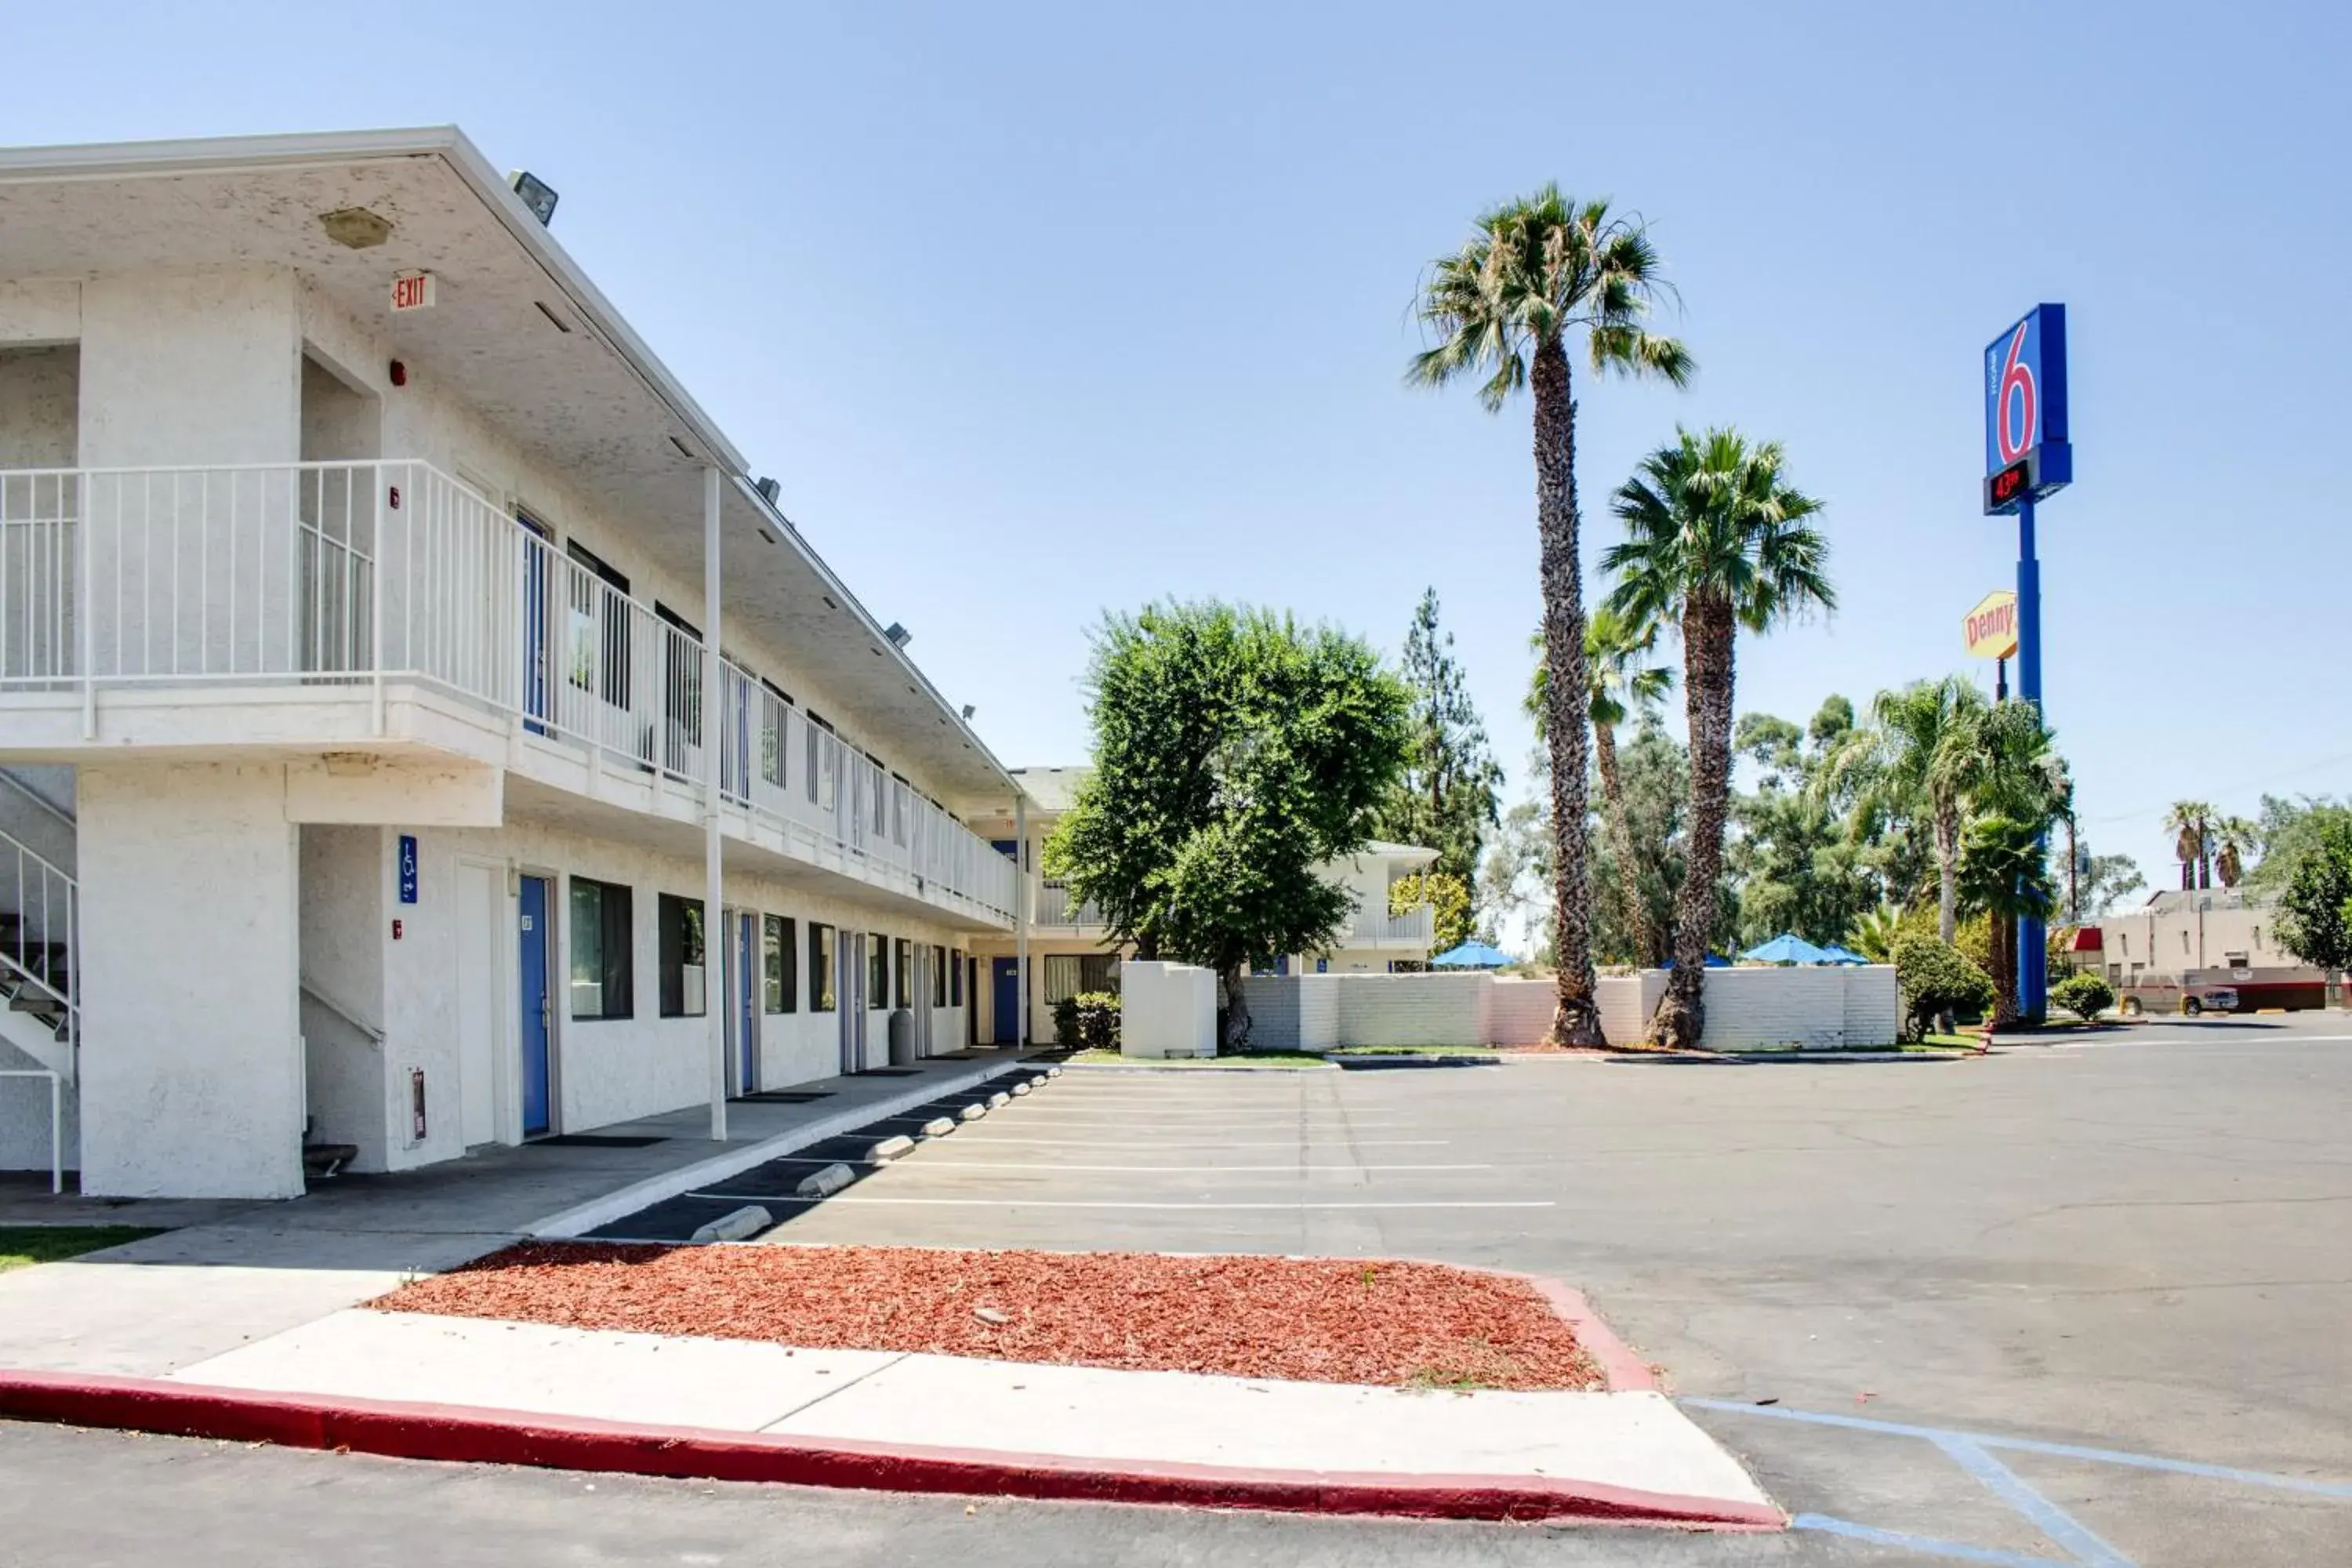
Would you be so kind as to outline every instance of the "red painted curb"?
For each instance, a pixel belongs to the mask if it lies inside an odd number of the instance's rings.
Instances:
[[[279,1394],[145,1379],[0,1371],[0,1417],[411,1458],[910,1492],[950,1493],[1321,1513],[1522,1521],[1545,1520],[1750,1531],[1783,1529],[1787,1519],[1774,1507],[1550,1479],[1264,1470],[1179,1464],[1116,1463],[1055,1457],[836,1441],[824,1443],[703,1428],[655,1426],[459,1406]]]

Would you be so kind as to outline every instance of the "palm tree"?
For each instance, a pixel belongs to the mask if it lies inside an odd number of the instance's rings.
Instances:
[[[1615,731],[1633,711],[1648,712],[1671,691],[1675,676],[1670,665],[1650,663],[1661,632],[1655,622],[1637,627],[1604,604],[1592,610],[1586,626],[1585,659],[1596,768],[1601,787],[1602,809],[1637,963],[1653,963],[1662,955],[1641,894],[1639,872],[1619,773]],[[1539,744],[1547,739],[1548,669],[1538,657],[1524,707],[1534,724]],[[1544,635],[1538,630],[1530,642],[1540,657]]]
[[[2214,808],[2207,803],[2191,800],[2176,801],[2168,809],[2162,826],[2175,835],[2176,854],[2181,864],[2181,887],[2183,890],[2210,886],[2210,851]]]
[[[1969,826],[1959,859],[1959,886],[1963,902],[1971,913],[1981,910],[1990,917],[1992,977],[1996,989],[1995,1024],[2015,1023],[2019,1016],[2019,921],[2028,918],[2047,919],[2055,901],[2042,840],[2042,825],[1996,814],[1979,818]]]
[[[1679,431],[1677,443],[1653,452],[1615,495],[1612,507],[1628,537],[1603,555],[1603,567],[1619,577],[1607,606],[1635,623],[1673,621],[1683,642],[1692,783],[1685,878],[1676,900],[1674,972],[1648,1030],[1652,1044],[1675,1047],[1696,1045],[1704,1029],[1704,963],[1714,919],[1729,798],[1737,635],[1742,627],[1758,634],[1808,608],[1833,609],[1836,596],[1826,574],[1827,541],[1811,524],[1822,505],[1785,481],[1783,448],[1770,441],[1751,446],[1736,430]]]
[[[1927,816],[1938,879],[1938,938],[1948,945],[1953,940],[1958,918],[1957,874],[1961,830],[1970,798],[1982,789],[1991,770],[1983,735],[1992,707],[1978,687],[1958,676],[1920,682],[1898,690],[1881,690],[1873,702],[1873,727],[1860,731],[1824,773],[1824,784],[1864,779],[1856,810]]]
[[[1900,934],[1901,910],[1892,902],[1882,902],[1877,908],[1853,918],[1843,939],[1845,945],[1874,963],[1891,963],[1894,941]]]
[[[2213,824],[2212,836],[2217,847],[2215,869],[2226,889],[2234,889],[2244,879],[2244,856],[2257,846],[2259,831],[2254,824],[2240,816],[2222,816]]]
[[[1549,1037],[1558,1045],[1604,1045],[1595,990],[1587,815],[1584,637],[1570,340],[1580,329],[1591,370],[1686,383],[1694,364],[1678,341],[1647,331],[1643,322],[1665,289],[1656,255],[1640,221],[1611,216],[1606,201],[1574,202],[1549,184],[1481,215],[1462,249],[1431,265],[1415,308],[1435,343],[1412,360],[1407,381],[1433,387],[1476,375],[1482,404],[1495,413],[1523,387],[1533,392],[1538,522],[1550,710],[1548,731],[1559,1002]]]

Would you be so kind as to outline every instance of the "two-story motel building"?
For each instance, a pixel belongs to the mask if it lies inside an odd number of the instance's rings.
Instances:
[[[1020,784],[803,540],[746,462],[478,151],[451,129],[0,152],[0,1163],[45,1168],[55,1087],[66,1159],[89,1194],[284,1196],[305,1190],[305,1146],[349,1145],[356,1170],[392,1171],[706,1102],[719,1131],[727,1099],[880,1063],[894,1012],[922,1052],[955,1050],[973,1033],[974,941],[1023,949],[1015,867],[966,822],[1025,815]]]

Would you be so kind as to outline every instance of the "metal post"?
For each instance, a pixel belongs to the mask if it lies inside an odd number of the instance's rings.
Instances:
[[[2020,552],[2017,573],[2018,615],[2018,684],[2020,698],[2040,710],[2042,702],[2039,566],[2036,553],[2034,505],[2029,498],[2018,510]],[[2018,921],[2020,1006],[2026,1018],[2039,1020],[2047,1014],[2047,956],[2044,921],[2027,916]],[[2047,852],[2046,826],[2036,842]]]
[[[709,1063],[710,1138],[723,1142],[727,1137],[724,940],[719,922],[724,896],[719,778],[721,731],[719,706],[721,606],[720,515],[722,486],[719,469],[714,466],[704,468],[704,641],[700,721],[706,831],[706,892],[703,915],[706,1022]]]
[[[1015,893],[1017,1003],[1016,1013],[1016,1045],[1024,1047],[1030,1043],[1030,984],[1029,938],[1032,907],[1025,803],[1025,795],[1016,795],[1014,803],[1016,889]]]

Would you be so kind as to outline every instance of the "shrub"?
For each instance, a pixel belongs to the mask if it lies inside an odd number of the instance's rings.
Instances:
[[[1056,1045],[1071,1049],[1120,1049],[1120,998],[1114,993],[1086,993],[1064,998],[1053,1005]]]
[[[1905,935],[1894,942],[1892,954],[1896,972],[1905,1038],[1916,1040],[1923,1037],[1931,1022],[1943,1012],[1980,1012],[1993,1005],[1995,990],[1984,970],[1952,946],[1927,937]]]
[[[2050,986],[2048,994],[2050,1002],[2088,1022],[2115,1004],[2116,995],[2108,982],[2099,974],[2083,972],[2067,976]]]

